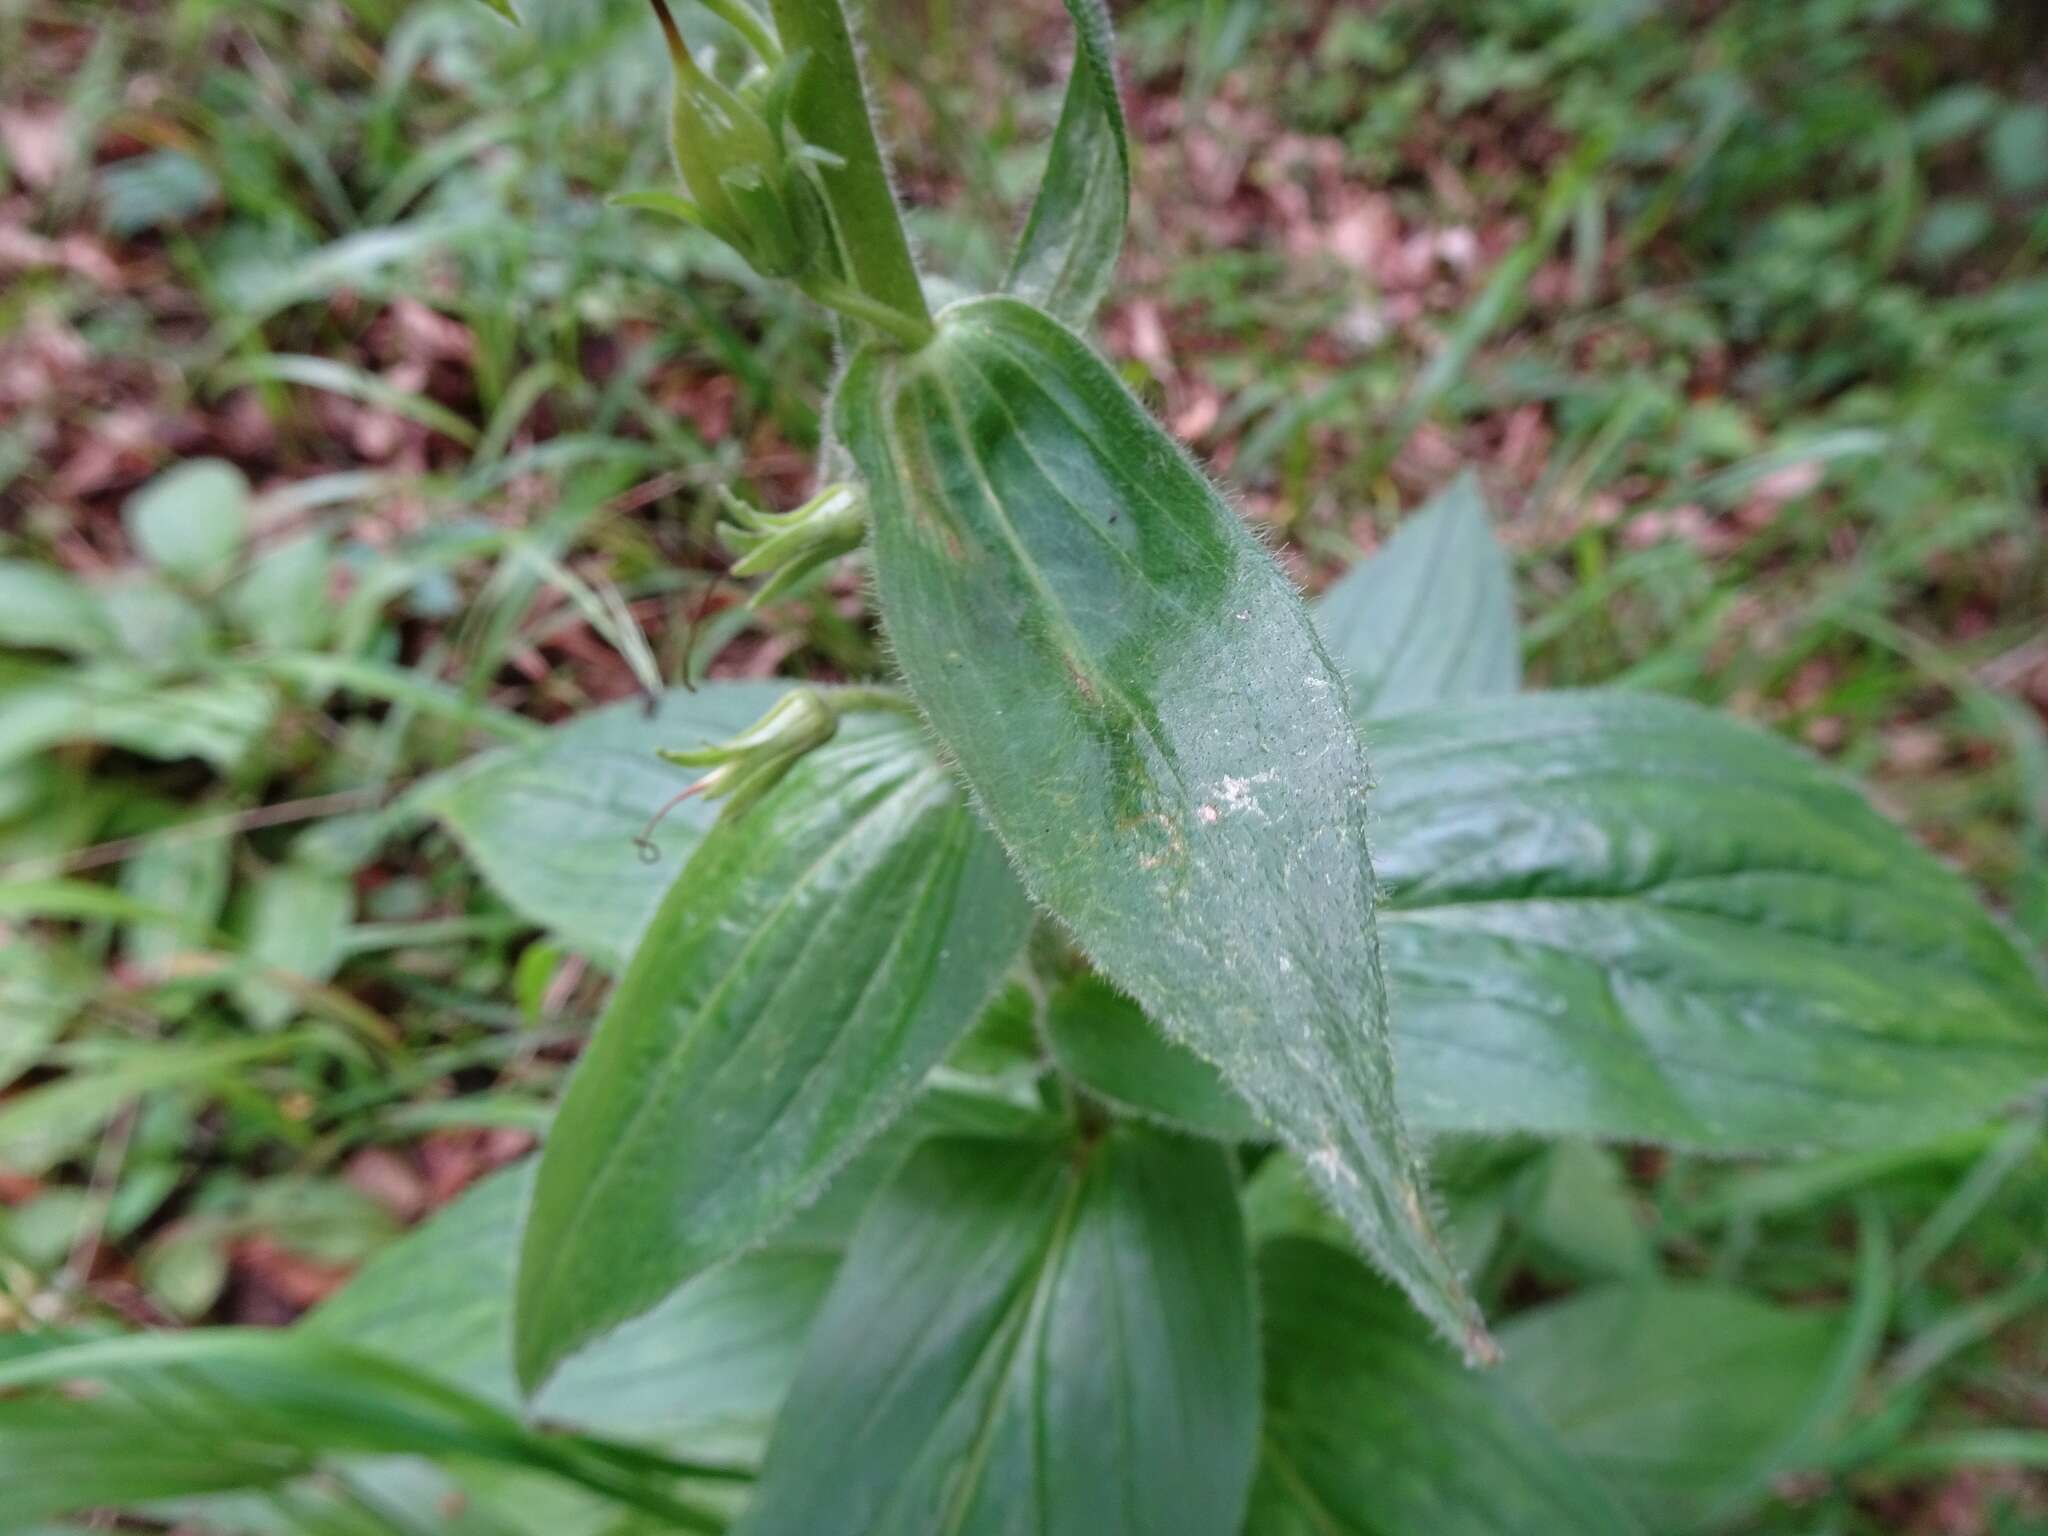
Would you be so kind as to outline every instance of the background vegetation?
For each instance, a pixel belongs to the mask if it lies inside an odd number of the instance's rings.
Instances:
[[[608,191],[663,182],[666,68],[642,0],[529,0],[518,32],[467,0],[136,4],[0,0],[0,1313],[15,1340],[109,1324],[287,1323],[416,1221],[530,1147],[607,981],[491,893],[448,831],[408,811],[407,787],[486,744],[693,676],[838,678],[877,654],[856,569],[750,612],[709,532],[719,484],[786,506],[804,493],[830,345],[826,328],[707,238],[605,203]],[[1732,707],[1868,775],[1883,806],[1967,870],[2037,948],[2048,944],[2048,13],[2026,0],[1146,0],[1119,15],[1139,179],[1123,279],[1104,317],[1114,357],[1171,428],[1229,477],[1315,589],[1470,463],[1514,553],[1532,679],[1659,689]],[[1810,1450],[1739,1528],[1776,1532],[2048,1532],[2048,1154],[2040,1108],[1984,1133],[1882,1155],[1758,1167],[1581,1147],[1503,1184],[1501,1237],[1481,1278],[1495,1311],[1650,1263],[1875,1328],[1883,1351],[1824,1453]],[[1059,6],[876,0],[869,36],[917,240],[940,285],[992,282],[1057,109],[1066,38]],[[1787,1342],[1767,1332],[1687,1432],[1734,1443],[1730,1403],[1770,1402]]]

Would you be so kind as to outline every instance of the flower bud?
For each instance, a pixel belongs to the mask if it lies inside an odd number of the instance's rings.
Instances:
[[[848,484],[833,484],[793,511],[777,514],[756,509],[721,488],[719,493],[729,520],[717,526],[718,539],[736,558],[731,571],[742,578],[765,575],[769,578],[749,602],[755,605],[788,589],[813,570],[858,548],[866,536],[865,502],[856,488]]]
[[[659,751],[660,758],[682,766],[709,769],[684,794],[727,799],[720,820],[733,820],[747,811],[780,782],[804,755],[832,739],[837,730],[838,714],[814,688],[796,688],[779,700],[756,724],[724,744],[694,749]]]
[[[803,250],[791,204],[790,168],[777,134],[766,117],[743,95],[710,76],[696,63],[663,0],[653,0],[673,65],[672,143],[676,165],[699,223],[731,246],[767,277],[794,276],[803,265]]]

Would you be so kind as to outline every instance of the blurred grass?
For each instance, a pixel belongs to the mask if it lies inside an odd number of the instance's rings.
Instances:
[[[710,240],[605,203],[609,191],[662,184],[662,61],[639,0],[529,0],[517,31],[467,1],[0,3],[0,1159],[0,1163],[0,1323],[278,1321],[296,1314],[415,1217],[528,1144],[604,981],[503,910],[445,839],[387,811],[404,785],[486,743],[690,676],[859,675],[880,656],[854,569],[749,614],[707,536],[716,485],[786,506],[805,489],[832,337]],[[1233,483],[1306,582],[1319,584],[1468,461],[1480,469],[1516,558],[1535,678],[1667,689],[1733,707],[1830,753],[1980,883],[2037,945],[2048,942],[2048,476],[2048,144],[2043,11],[2024,0],[1729,0],[1686,8],[1597,0],[1148,0],[1121,15],[1141,176],[1130,252],[1104,331],[1129,380]],[[1782,1485],[1756,1532],[2047,1531],[2048,1329],[2041,1267],[2048,1171],[2038,1120],[1899,1155],[1755,1169],[1631,1153],[1619,1216],[1670,1268],[1798,1302],[1869,1300],[1885,1344],[1820,1472]],[[993,280],[1058,104],[1059,8],[878,0],[871,48],[933,285],[967,290]],[[1521,1206],[1489,1276],[1498,1303],[1600,1267]],[[1857,1234],[1884,1233],[1890,1288],[1873,1301]]]

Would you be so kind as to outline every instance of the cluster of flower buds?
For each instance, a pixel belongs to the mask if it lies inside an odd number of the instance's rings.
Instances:
[[[719,492],[728,520],[719,524],[716,536],[736,558],[731,570],[738,577],[767,576],[750,603],[757,604],[788,589],[813,570],[856,549],[866,537],[865,501],[856,487],[844,483],[830,485],[802,505],[786,513],[770,513],[752,507],[721,487]]]
[[[832,739],[838,728],[838,711],[814,688],[797,688],[782,697],[756,724],[724,744],[686,750],[661,750],[661,759],[684,767],[709,769],[683,793],[727,801],[720,818],[730,820],[742,815],[779,783],[804,755]]]

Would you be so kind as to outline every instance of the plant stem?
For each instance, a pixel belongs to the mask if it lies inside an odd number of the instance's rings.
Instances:
[[[911,315],[835,279],[815,275],[800,285],[807,296],[822,306],[879,330],[915,349],[930,339],[934,329],[927,314]]]
[[[802,139],[837,156],[840,164],[819,164],[816,173],[838,235],[852,287],[871,300],[900,315],[928,335],[930,318],[871,120],[854,45],[840,0],[772,0],[772,11],[783,48],[791,55],[809,53],[790,103],[790,118]]]
[[[862,685],[828,687],[818,691],[836,717],[855,712],[891,712],[917,718],[917,708],[906,694],[894,688]]]

